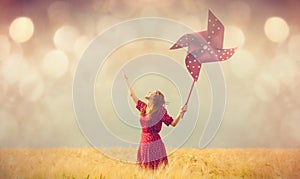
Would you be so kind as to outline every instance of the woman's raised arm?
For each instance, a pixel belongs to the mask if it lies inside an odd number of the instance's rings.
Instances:
[[[128,78],[123,69],[122,71],[123,75],[127,86],[129,90],[129,93],[133,100],[136,105],[138,101],[138,99],[135,94],[133,90],[128,81]]]
[[[129,91],[130,95],[133,100],[136,105],[138,101],[138,99],[135,94],[132,88],[130,87]]]

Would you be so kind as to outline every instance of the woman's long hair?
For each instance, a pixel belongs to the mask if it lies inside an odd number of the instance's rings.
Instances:
[[[160,91],[156,90],[155,92],[154,90],[154,94],[151,100],[150,98],[149,100],[148,106],[149,110],[149,111],[146,115],[146,110],[147,106],[145,105],[143,109],[141,110],[141,114],[142,116],[146,116],[150,118],[149,119],[158,112],[161,107],[165,105],[165,100],[164,96]]]

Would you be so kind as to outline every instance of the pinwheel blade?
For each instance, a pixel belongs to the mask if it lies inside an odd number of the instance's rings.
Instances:
[[[201,63],[199,63],[197,59],[191,54],[189,54],[186,56],[185,63],[187,68],[191,76],[193,77],[194,81],[197,81],[198,80],[201,67]]]
[[[209,10],[208,21],[208,30],[207,28],[208,34],[207,38],[208,44],[217,49],[221,49],[223,48],[224,32],[224,27],[220,20],[210,11]]]
[[[191,34],[187,34],[183,36],[170,48],[171,50],[180,48],[187,47],[192,43],[192,41],[196,40],[195,39]]]

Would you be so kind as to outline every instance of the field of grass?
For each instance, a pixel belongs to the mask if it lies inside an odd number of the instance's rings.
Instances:
[[[196,149],[180,149],[176,151],[169,156],[169,164],[166,168],[153,171],[142,170],[134,164],[111,159],[105,156],[97,150],[92,148],[60,148],[56,149],[0,149],[0,178],[187,178],[276,178],[300,178],[300,149],[206,149],[202,150]],[[135,156],[135,149],[109,149],[119,155]]]

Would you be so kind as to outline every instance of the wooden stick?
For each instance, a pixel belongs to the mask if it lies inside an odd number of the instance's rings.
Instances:
[[[197,80],[194,80],[190,89],[187,100],[186,99],[185,105],[187,105],[189,101],[193,88],[196,81]],[[182,114],[181,118],[185,117],[184,116],[184,114]]]
[[[194,80],[190,89],[187,100],[186,101],[185,105],[187,105],[189,101],[193,88],[196,81]]]

